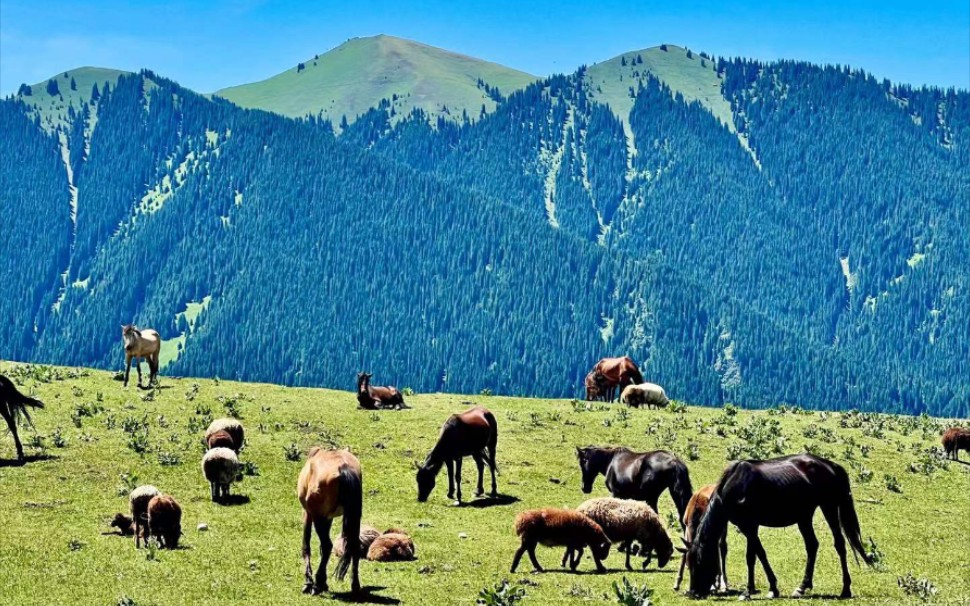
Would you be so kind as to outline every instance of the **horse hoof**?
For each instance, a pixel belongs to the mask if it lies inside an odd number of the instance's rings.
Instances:
[[[455,507],[460,507],[462,504],[462,502],[458,500],[456,500],[451,504]]]
[[[477,498],[481,498],[485,496],[485,495],[484,491],[479,491],[474,493],[473,497]]]
[[[302,593],[307,594],[311,594],[313,591],[313,587],[312,583],[306,583],[302,589]]]
[[[850,590],[845,590],[840,594],[839,598],[842,599],[849,599],[853,596]]]
[[[777,589],[773,589],[768,592],[767,597],[770,599],[775,599],[779,597],[780,593]]]

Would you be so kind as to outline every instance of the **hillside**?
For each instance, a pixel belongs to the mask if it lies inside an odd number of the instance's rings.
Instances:
[[[926,577],[939,591],[929,604],[965,604],[970,592],[970,557],[962,547],[970,538],[966,501],[970,480],[967,463],[941,463],[928,449],[938,446],[941,421],[927,418],[807,412],[789,408],[758,412],[688,407],[675,411],[628,410],[618,405],[581,405],[565,401],[431,394],[408,396],[411,411],[373,413],[356,409],[353,393],[203,379],[161,378],[161,390],[126,390],[105,371],[0,364],[0,371],[48,404],[34,415],[37,430],[21,432],[32,460],[24,467],[0,467],[0,520],[5,540],[0,543],[0,577],[6,605],[30,606],[51,603],[52,597],[36,592],[53,575],[86,580],[55,597],[58,604],[116,604],[125,596],[138,605],[211,602],[245,604],[290,604],[302,598],[301,511],[293,490],[306,452],[313,445],[352,448],[364,469],[364,521],[380,528],[402,527],[414,536],[418,561],[388,564],[361,562],[360,577],[378,603],[429,604],[472,603],[480,589],[506,579],[523,584],[527,595],[522,604],[586,604],[612,594],[610,585],[623,577],[654,589],[659,604],[695,604],[671,590],[678,562],[629,574],[614,550],[606,561],[608,574],[593,575],[588,557],[580,564],[580,574],[565,574],[559,569],[560,550],[540,547],[537,556],[550,572],[530,575],[528,562],[515,576],[507,573],[517,543],[511,524],[518,511],[543,506],[576,506],[584,500],[574,446],[619,443],[637,449],[667,448],[686,460],[694,488],[716,480],[730,458],[812,450],[830,456],[848,469],[864,538],[875,540],[882,566],[874,571],[850,562],[856,604],[918,604],[897,586],[897,576]],[[455,508],[445,497],[444,471],[428,503],[417,503],[413,462],[425,458],[446,416],[467,407],[469,399],[492,409],[498,421],[498,485],[504,501]],[[129,488],[147,482],[176,497],[183,507],[183,548],[176,551],[135,550],[132,540],[111,535],[108,523],[115,512],[127,510]],[[236,506],[213,505],[199,467],[203,427],[231,410],[242,417],[248,441],[241,455],[253,474],[233,486]],[[762,529],[761,536],[785,597],[801,579],[806,556],[797,529]],[[838,563],[827,526],[817,512],[814,523],[820,544],[813,597],[833,596],[839,589]],[[729,580],[736,589],[745,580],[744,541],[733,528],[729,535]],[[665,493],[658,508],[669,529],[674,506]],[[0,435],[0,461],[13,456],[12,440]],[[464,465],[465,494],[473,492],[474,464]],[[331,581],[337,600],[346,598],[347,582]],[[600,477],[591,496],[608,494]],[[895,479],[900,492],[887,489],[887,475]],[[757,586],[765,590],[764,574],[758,567]]]
[[[470,119],[478,119],[483,105],[486,111],[494,110],[498,96],[490,93],[483,86],[497,87],[501,94],[506,95],[525,86],[538,78],[507,67],[404,39],[381,35],[367,38],[354,38],[325,53],[306,60],[286,71],[262,81],[223,89],[214,93],[243,107],[263,109],[291,117],[320,116],[338,124],[344,116],[350,122],[386,99],[395,113],[402,116],[407,115],[415,108],[420,108],[432,118],[461,119],[464,111]]]
[[[107,85],[112,87],[121,76],[130,73],[115,69],[92,67],[81,67],[55,75],[49,79],[26,87],[22,86],[16,97],[38,112],[43,126],[49,130],[64,126],[70,122],[68,114],[71,107],[76,112],[80,112],[83,106],[90,101],[96,86],[99,92]]]

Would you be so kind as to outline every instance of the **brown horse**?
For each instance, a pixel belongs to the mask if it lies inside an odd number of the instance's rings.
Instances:
[[[449,480],[448,499],[454,499],[457,485],[457,497],[455,504],[460,505],[462,500],[461,485],[462,457],[472,456],[478,466],[478,481],[475,496],[482,496],[484,492],[483,482],[484,466],[487,460],[491,473],[491,496],[497,497],[496,469],[497,423],[493,413],[482,407],[475,407],[462,413],[451,415],[442,426],[438,441],[417,472],[418,498],[420,502],[426,501],[435,485],[435,479],[443,465],[447,466]]]
[[[605,383],[605,378],[594,370],[587,374],[584,382],[586,391],[586,401],[602,401],[607,399],[608,389]]]
[[[594,377],[602,392],[605,388],[606,399],[611,402],[615,399],[617,392],[621,390],[628,385],[644,383],[644,379],[639,369],[633,360],[627,356],[615,358],[603,358],[592,369]],[[597,379],[595,375],[602,375],[602,380]]]
[[[357,376],[357,397],[360,408],[368,409],[372,410],[382,408],[395,408],[399,410],[407,408],[407,406],[400,391],[394,386],[371,386],[370,381],[372,374],[364,372],[359,372]]]
[[[970,451],[970,429],[959,427],[953,427],[946,430],[942,437],[942,442],[946,456],[954,460],[959,461],[959,450]]]
[[[11,380],[4,376],[0,375],[0,414],[6,423],[14,440],[18,462],[23,463],[25,459],[22,445],[18,435],[17,428],[18,420],[23,419],[26,423],[31,424],[28,407],[43,408],[43,403],[36,399],[21,394],[16,388]]]
[[[148,385],[149,387],[156,382],[159,368],[159,356],[161,341],[159,333],[152,329],[137,329],[135,325],[122,325],[122,333],[126,358],[126,369],[124,381],[124,387],[128,385],[132,360],[135,359],[138,376],[138,387],[142,388],[142,375],[140,364],[142,358],[148,362],[150,373]]]
[[[327,565],[333,545],[329,536],[333,519],[343,516],[342,533],[344,537],[358,537],[360,532],[363,496],[361,467],[357,458],[347,450],[323,450],[315,446],[309,453],[308,459],[299,476],[297,488],[298,497],[304,510],[303,555],[305,566],[305,584],[303,592],[315,595],[328,590],[327,575]],[[358,572],[359,561],[361,557],[359,540],[350,540],[339,560],[335,572],[336,579],[343,580],[352,563],[352,593],[358,593],[361,589]],[[312,575],[310,542],[313,527],[320,541],[321,559],[316,575]]]
[[[702,518],[708,507],[716,486],[715,484],[710,484],[701,488],[693,495],[688,503],[682,522],[686,528],[684,541],[687,545],[692,541]],[[719,572],[715,584],[720,592],[726,592],[728,588],[726,571],[727,543],[727,537],[726,532],[720,539]],[[683,578],[687,559],[685,554],[683,554],[678,576],[674,586],[674,591],[679,591]]]

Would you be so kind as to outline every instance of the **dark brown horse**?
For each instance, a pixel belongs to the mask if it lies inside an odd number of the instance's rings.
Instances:
[[[620,391],[628,385],[644,383],[644,379],[639,369],[633,360],[627,356],[613,358],[603,358],[594,366],[591,372],[594,376],[594,381],[601,394],[605,396],[607,401],[612,402]]]
[[[682,521],[693,491],[687,467],[679,458],[667,451],[661,450],[644,453],[634,452],[625,448],[590,447],[576,449],[582,474],[582,492],[589,494],[597,475],[605,475],[607,488],[615,498],[645,501],[656,513],[659,497],[668,488]]]
[[[959,451],[964,450],[970,452],[970,429],[959,427],[953,427],[946,430],[942,437],[942,442],[946,456],[954,460],[959,461]]]
[[[23,395],[16,388],[11,380],[4,376],[0,375],[0,414],[6,423],[14,440],[18,462],[23,463],[25,459],[22,445],[18,435],[17,428],[18,421],[22,419],[27,423],[31,423],[28,407],[43,408],[43,403],[37,399]]]
[[[357,376],[357,397],[360,408],[373,410],[383,408],[392,408],[403,409],[408,407],[404,401],[403,396],[397,388],[392,386],[370,386],[370,380],[373,375],[365,372],[359,372]]]
[[[478,468],[478,481],[475,496],[482,496],[484,492],[483,481],[484,467],[487,462],[491,472],[491,496],[497,497],[496,471],[497,422],[493,414],[483,407],[475,407],[462,413],[451,415],[442,426],[438,441],[417,472],[418,500],[422,502],[426,501],[435,485],[435,479],[443,465],[447,467],[449,480],[448,498],[454,500],[457,486],[457,494],[456,505],[460,505],[462,500],[461,485],[462,458],[472,456]]]
[[[754,577],[755,559],[760,560],[768,580],[770,597],[779,597],[777,582],[758,534],[760,525],[778,528],[798,525],[806,547],[807,561],[803,581],[792,595],[797,598],[812,589],[814,568],[819,544],[814,531],[812,520],[816,509],[821,509],[833,535],[835,549],[839,556],[842,570],[842,598],[851,598],[851,581],[847,564],[845,543],[847,539],[853,551],[868,564],[873,564],[864,549],[848,476],[844,468],[834,462],[808,454],[799,454],[763,461],[758,460],[740,461],[729,466],[718,483],[693,540],[686,551],[688,568],[691,574],[690,593],[700,598],[709,594],[718,569],[717,547],[729,523],[734,524],[747,540],[746,562],[748,570],[747,595],[755,592]]]

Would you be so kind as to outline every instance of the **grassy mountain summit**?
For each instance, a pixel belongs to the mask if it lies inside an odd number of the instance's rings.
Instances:
[[[122,70],[86,66],[63,72],[48,79],[29,86],[22,86],[17,95],[19,99],[39,112],[42,123],[47,128],[62,124],[67,118],[68,108],[72,106],[77,110],[91,99],[93,89],[96,84],[100,92],[104,89],[105,84],[114,85],[120,76],[130,73]]]
[[[384,99],[390,100],[397,115],[405,115],[415,108],[421,108],[432,117],[460,118],[464,109],[472,119],[478,117],[482,106],[492,112],[496,103],[479,81],[506,94],[524,87],[538,78],[528,74],[489,62],[412,41],[384,35],[355,38],[322,55],[316,56],[266,80],[223,89],[214,93],[243,107],[264,109],[290,117],[300,117],[310,114],[323,116],[337,122],[345,115],[350,123],[359,115],[376,106]]]

